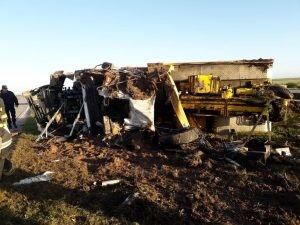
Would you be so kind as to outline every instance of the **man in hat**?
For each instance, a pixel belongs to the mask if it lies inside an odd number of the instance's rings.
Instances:
[[[14,127],[17,128],[16,121],[16,116],[15,105],[17,108],[19,104],[17,98],[13,92],[9,91],[6,85],[3,85],[2,88],[0,95],[0,96],[3,100],[4,101],[5,109],[7,116],[8,128],[11,129],[13,124]]]
[[[7,117],[5,111],[5,107],[2,98],[0,98],[0,180],[1,182],[2,175],[10,175],[13,173],[14,169],[11,162],[8,158],[10,154],[11,149],[8,147],[11,145],[12,139],[11,135],[8,129],[7,128],[7,122],[6,124]]]

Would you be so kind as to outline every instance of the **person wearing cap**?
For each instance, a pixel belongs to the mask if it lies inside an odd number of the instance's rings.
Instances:
[[[0,182],[2,178],[2,174],[7,176],[12,174],[14,170],[13,166],[11,162],[8,158],[10,154],[11,150],[9,147],[10,146],[12,142],[12,138],[10,133],[7,127],[7,116],[5,110],[4,102],[1,97],[0,100]]]
[[[16,116],[15,105],[17,108],[19,104],[17,98],[13,92],[8,90],[7,86],[3,84],[2,89],[0,95],[0,96],[3,100],[4,101],[5,109],[7,116],[8,128],[11,129],[13,124],[14,127],[17,128],[16,121]]]

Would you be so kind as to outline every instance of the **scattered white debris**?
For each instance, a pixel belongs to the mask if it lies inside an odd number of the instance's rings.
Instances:
[[[292,156],[290,151],[289,147],[286,147],[282,148],[276,148],[275,150],[279,155],[288,156]]]
[[[55,172],[47,171],[46,172],[40,175],[34,176],[36,177],[31,177],[21,180],[18,182],[16,182],[12,184],[13,186],[24,185],[38,182],[42,182],[49,181],[51,180],[51,176],[49,176]]]
[[[123,205],[131,205],[135,199],[136,198],[140,195],[138,194],[140,193],[136,192],[135,193],[128,196],[122,204]]]
[[[52,162],[59,162],[61,160],[59,159],[55,159],[57,160],[53,160]]]
[[[116,184],[120,182],[120,180],[111,180],[107,181],[102,181],[102,186],[105,186],[112,185]]]
[[[225,160],[230,163],[238,167],[243,167],[235,161],[229,158],[225,157]]]

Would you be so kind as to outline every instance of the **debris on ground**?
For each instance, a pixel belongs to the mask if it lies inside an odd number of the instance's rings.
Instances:
[[[241,167],[241,165],[235,161],[229,158],[225,157],[225,161],[226,161],[238,167]]]
[[[111,180],[107,181],[102,181],[102,185],[103,187],[106,186],[117,184],[121,181],[119,180]]]
[[[126,205],[131,205],[134,201],[139,195],[139,193],[137,192],[134,193],[128,196],[122,204],[123,206]]]
[[[49,176],[55,172],[47,171],[42,174],[34,177],[31,177],[24,179],[21,180],[12,184],[13,186],[26,185],[33,183],[42,182],[50,181],[51,180],[51,176]]]
[[[202,151],[197,151],[196,153],[190,154],[186,157],[186,161],[188,166],[193,167],[197,167],[203,164],[202,163],[202,162],[204,154]]]
[[[276,148],[275,150],[279,155],[288,156],[292,156],[290,151],[289,147],[285,147],[281,148]]]
[[[270,155],[271,151],[271,145],[260,139],[252,139],[248,141],[245,146],[248,148],[247,155],[249,159],[258,160],[262,160],[264,163]]]
[[[53,201],[62,199],[67,203],[94,213],[100,210],[107,216],[141,224],[182,224],[186,223],[195,224],[263,224],[262,221],[267,221],[271,224],[297,224],[300,200],[297,196],[299,195],[300,181],[298,176],[300,164],[296,164],[296,160],[276,154],[269,157],[266,164],[247,160],[247,155],[230,155],[223,147],[224,140],[214,135],[206,135],[198,140],[199,144],[196,150],[177,153],[166,151],[160,148],[140,149],[101,147],[98,139],[76,139],[65,142],[50,142],[45,140],[41,143],[26,142],[27,150],[18,149],[13,158],[16,165],[26,171],[40,171],[47,168],[53,172],[51,182],[30,185],[30,189],[13,189],[12,192],[19,192],[34,200]],[[112,185],[106,188],[97,185],[98,181],[110,181],[117,178],[122,181],[122,185]],[[233,157],[233,161],[241,165],[241,170],[231,163],[224,161],[225,157]],[[49,148],[50,144],[57,146],[57,151],[53,152]],[[60,158],[62,163],[50,163],[55,159]],[[44,152],[38,156],[36,152]],[[21,143],[27,140],[21,139]]]

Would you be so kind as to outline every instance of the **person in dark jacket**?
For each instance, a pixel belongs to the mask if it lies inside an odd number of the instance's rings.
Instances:
[[[13,92],[9,91],[6,85],[3,85],[2,88],[0,95],[0,96],[3,100],[4,101],[5,109],[7,116],[8,128],[11,129],[13,124],[14,127],[17,128],[16,121],[16,116],[15,105],[17,108],[19,104],[17,98]]]

